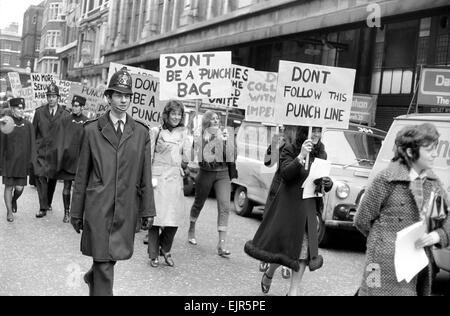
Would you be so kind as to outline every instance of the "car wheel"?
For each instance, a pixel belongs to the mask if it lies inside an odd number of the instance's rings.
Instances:
[[[319,214],[318,216],[317,214],[318,226],[318,239],[319,247],[326,247],[329,243],[330,237],[330,233],[329,230],[328,232],[324,221]]]
[[[246,190],[244,187],[238,186],[235,191],[234,196],[234,200],[235,210],[237,214],[244,217],[249,216],[252,212],[254,204],[248,198]]]
[[[188,176],[184,180],[183,190],[184,192],[184,196],[189,196],[193,195],[195,187],[195,186],[194,182],[192,178]]]

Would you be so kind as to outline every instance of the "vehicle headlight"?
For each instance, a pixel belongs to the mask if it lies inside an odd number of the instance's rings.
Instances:
[[[349,185],[343,182],[338,182],[336,188],[336,196],[340,199],[345,199],[349,196],[350,192],[350,188]]]

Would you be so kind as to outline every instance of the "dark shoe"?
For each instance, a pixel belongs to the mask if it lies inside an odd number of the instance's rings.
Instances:
[[[263,293],[267,294],[269,292],[272,280],[272,277],[269,277],[267,273],[265,271],[261,280],[261,289]],[[268,284],[265,284],[264,282],[264,278],[267,278],[265,279],[270,280]]]
[[[143,240],[143,244],[148,245],[148,237],[149,239],[148,235],[148,233]]]
[[[171,267],[173,267],[174,266],[174,262],[171,256],[170,252],[164,252],[161,248],[160,252],[164,258],[167,265]]]
[[[150,264],[152,267],[157,268],[159,266],[159,262],[158,258],[154,258],[156,259],[151,259]]]
[[[259,267],[260,272],[266,272],[268,270],[269,266],[269,264],[265,262],[261,261]]]
[[[281,272],[282,278],[285,279],[289,279],[291,275],[291,272],[289,268],[283,266]]]
[[[232,253],[224,248],[222,248],[222,246],[225,242],[225,240],[221,240],[220,239],[219,244],[217,247],[218,255],[224,257],[226,257],[230,255]]]
[[[188,242],[193,245],[197,245],[197,243],[196,238],[190,238],[189,237]]]
[[[323,265],[323,257],[321,255],[317,255],[319,256],[310,259],[309,262],[309,267],[310,271],[314,271],[322,267]]]
[[[89,289],[89,296],[93,296],[93,284],[92,273],[90,269],[86,274],[85,273],[83,278],[85,283],[88,285]]]
[[[35,218],[42,218],[46,216],[47,212],[47,210],[45,210],[41,209],[35,216],[37,217]]]
[[[12,203],[12,213],[17,213],[17,200],[14,200],[13,198]]]
[[[48,211],[50,211],[51,213],[52,209],[52,207],[51,204],[47,210]]]
[[[9,216],[7,216],[7,221],[9,222],[13,222],[14,220],[14,218],[12,214]]]
[[[69,223],[70,217],[68,209],[66,212],[65,210],[63,221],[63,223]]]

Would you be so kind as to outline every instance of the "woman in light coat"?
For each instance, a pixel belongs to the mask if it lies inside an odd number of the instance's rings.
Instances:
[[[423,124],[419,126],[407,126],[399,132],[395,141],[396,148],[393,160],[389,166],[378,174],[368,188],[354,219],[356,227],[367,237],[367,245],[366,260],[362,282],[357,295],[364,296],[400,296],[431,295],[431,286],[433,275],[433,261],[431,251],[431,246],[445,247],[449,246],[450,224],[449,217],[442,221],[441,225],[418,240],[415,245],[420,248],[424,248],[429,260],[428,265],[408,283],[404,279],[401,283],[397,281],[394,261],[396,237],[398,232],[424,219],[424,210],[423,206],[427,204],[432,191],[438,193],[448,205],[448,199],[445,191],[436,175],[432,172],[433,162],[437,156],[437,147],[439,135],[435,127],[431,124]],[[417,180],[421,186],[421,190],[416,189],[413,185]]]
[[[184,174],[182,166],[187,166],[191,144],[184,123],[184,105],[180,102],[171,100],[167,103],[162,115],[163,123],[161,127],[156,127],[151,130],[151,135],[154,151],[152,167],[153,181],[156,186],[154,190],[155,205],[157,212],[157,216],[152,227],[149,231],[148,242],[148,251],[151,267],[159,267],[159,255],[163,256],[167,265],[174,266],[174,262],[170,253],[175,235],[179,226],[186,217],[185,200],[183,190],[183,178]]]

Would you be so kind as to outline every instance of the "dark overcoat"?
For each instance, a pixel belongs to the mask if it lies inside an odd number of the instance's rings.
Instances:
[[[300,148],[291,144],[286,144],[283,149],[280,156],[280,164],[278,172],[281,179],[281,183],[278,191],[269,205],[266,211],[263,219],[253,239],[245,244],[244,251],[252,257],[261,261],[280,264],[298,271],[300,254],[304,235],[308,227],[312,227],[316,234],[317,221],[316,212],[316,199],[302,199],[303,193],[302,185],[309,173],[310,167],[307,171],[297,158],[300,152]],[[317,234],[314,240],[309,239],[309,251],[312,253],[317,253]],[[314,157],[310,157],[310,164],[312,164]]]
[[[78,162],[79,155],[81,147],[81,139],[83,131],[83,124],[89,120],[84,114],[78,115],[71,114],[62,120],[61,132],[58,135],[57,146],[58,168],[57,166],[58,173],[57,178],[64,180],[74,180]]]
[[[393,161],[388,167],[377,175],[367,189],[356,214],[354,219],[355,225],[367,239],[366,259],[362,282],[359,291],[359,295],[364,296],[390,296],[431,295],[431,285],[433,273],[432,255],[429,247],[425,248],[426,253],[429,258],[429,265],[422,272],[408,283],[405,281],[397,282],[394,264],[396,233],[421,220],[418,207],[410,187],[410,172],[406,165]],[[445,192],[436,176],[430,170],[424,182],[424,204],[428,201],[432,190],[438,190],[444,198],[448,200]],[[449,246],[450,223],[448,215],[443,227],[436,230],[441,240],[440,246],[445,247]],[[380,280],[372,279],[376,274]]]
[[[15,128],[10,134],[6,134],[0,133],[0,173],[2,176],[11,177],[25,178],[30,174],[31,166],[35,156],[35,139],[33,125],[25,119],[20,119],[13,117]]]
[[[81,246],[81,250],[84,255],[93,257],[94,261],[113,261],[129,259],[133,255],[135,230],[138,217],[150,217],[156,215],[152,183],[151,162],[151,143],[148,128],[144,125],[134,120],[128,114],[122,137],[119,142],[108,112],[96,120],[91,121],[85,124],[79,161],[76,175],[72,200],[71,217],[80,219],[84,219]]]
[[[36,144],[36,162],[34,165],[34,169],[35,175],[51,178],[56,178],[57,174],[57,138],[61,131],[61,123],[63,119],[70,115],[70,114],[59,105],[56,114],[53,116],[50,115],[49,106],[46,104],[36,109],[33,121],[33,125],[35,130]]]

